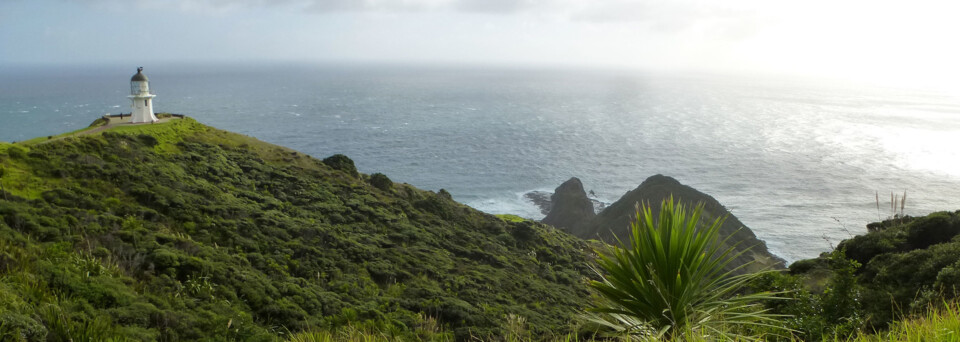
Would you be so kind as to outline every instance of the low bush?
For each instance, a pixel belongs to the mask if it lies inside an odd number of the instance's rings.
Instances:
[[[340,154],[336,154],[322,160],[323,163],[332,168],[346,173],[351,176],[355,177],[359,174],[354,163],[351,159],[344,155]]]

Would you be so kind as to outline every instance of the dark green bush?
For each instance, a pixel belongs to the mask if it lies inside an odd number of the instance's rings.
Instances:
[[[393,183],[387,176],[381,173],[375,173],[371,175],[369,180],[370,184],[379,189],[385,191],[389,191],[392,189]]]
[[[444,189],[440,189],[438,192],[438,195],[443,198],[450,200],[452,200],[452,196],[448,191]]]
[[[955,236],[960,235],[960,220],[957,216],[947,212],[940,212],[938,213],[933,213],[925,217],[916,220],[908,225],[909,233],[907,240],[910,244],[912,248],[926,248],[932,245],[948,242]]]
[[[799,260],[789,265],[789,270],[791,274],[802,274],[807,272],[816,268],[827,268],[829,263],[827,259],[816,259]]]
[[[143,144],[149,147],[153,147],[160,143],[159,142],[156,137],[146,134],[141,134],[136,137],[143,143]]]
[[[28,316],[9,311],[0,312],[0,340],[9,341],[17,341],[21,340],[34,341],[45,341],[48,333],[47,328],[40,322]]]
[[[6,154],[12,159],[16,160],[20,160],[26,157],[27,155],[27,151],[22,148],[18,146],[14,145],[15,146],[11,146],[7,149]]]
[[[342,154],[336,154],[326,158],[322,162],[326,165],[336,170],[342,171],[346,173],[351,176],[357,177],[359,174],[352,160],[346,156]]]

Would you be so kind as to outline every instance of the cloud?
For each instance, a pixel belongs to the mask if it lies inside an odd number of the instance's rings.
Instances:
[[[319,13],[334,12],[454,12],[507,14],[514,13],[537,13],[548,14],[565,13],[592,21],[621,21],[648,16],[633,16],[637,10],[643,11],[676,3],[689,3],[691,0],[677,0],[669,2],[653,0],[613,0],[607,1],[571,0],[60,0],[68,2],[115,6],[131,6],[137,8],[205,9],[216,10],[245,8],[249,9],[286,7],[291,9]],[[617,12],[611,13],[602,13],[608,10]]]
[[[69,2],[116,6],[134,6],[140,8],[206,9],[211,10],[219,10],[243,8],[288,7],[293,9],[319,13],[332,12],[410,12],[443,11],[497,13],[511,13],[536,8],[547,8],[552,3],[559,2],[554,0],[131,0],[63,0]]]
[[[749,10],[754,11],[753,5],[761,4],[755,0],[731,0],[722,2],[699,0],[604,0],[600,1],[584,0],[62,0],[70,2],[94,4],[115,7],[123,6],[147,9],[172,9],[196,12],[219,12],[240,9],[281,8],[306,13],[406,13],[429,12],[496,14],[504,15],[519,14],[535,16],[548,16],[575,22],[598,24],[643,24],[650,30],[667,33],[681,31],[705,21],[724,22],[732,23],[743,20],[751,20]]]
[[[515,13],[537,7],[538,3],[543,3],[547,1],[519,0],[308,0],[300,2],[304,9],[315,12],[332,12],[337,11],[360,12],[414,12],[437,11],[495,13]]]

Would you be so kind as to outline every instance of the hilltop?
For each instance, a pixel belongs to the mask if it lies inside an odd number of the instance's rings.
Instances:
[[[120,337],[141,340],[272,340],[293,331],[333,329],[347,324],[403,336],[428,337],[441,331],[458,339],[501,334],[508,317],[521,317],[536,334],[562,333],[590,300],[584,279],[595,276],[588,266],[590,249],[583,241],[548,226],[526,220],[504,219],[456,203],[444,189],[436,193],[393,182],[384,174],[361,175],[348,157],[338,154],[322,160],[238,134],[219,130],[187,118],[154,125],[120,125],[95,132],[42,138],[18,144],[0,143],[0,292],[0,338],[18,335],[33,341]]]

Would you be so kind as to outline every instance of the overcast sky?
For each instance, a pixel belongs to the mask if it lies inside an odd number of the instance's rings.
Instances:
[[[375,62],[617,67],[662,70],[756,71],[949,84],[960,77],[960,7],[951,1],[797,0],[411,0],[0,0],[0,67],[25,64],[126,63],[217,61]]]

